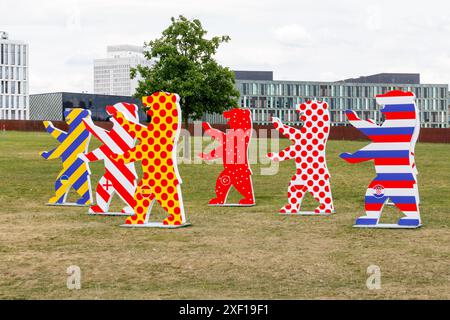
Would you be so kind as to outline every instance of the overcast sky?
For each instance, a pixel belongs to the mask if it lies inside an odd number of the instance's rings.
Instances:
[[[30,93],[52,92],[56,91],[93,92],[93,59],[105,57],[107,44],[132,44],[141,45],[146,41],[156,38],[170,24],[170,17],[182,14],[189,18],[199,18],[210,36],[228,34],[232,40],[220,48],[217,58],[222,64],[236,70],[274,70],[274,79],[331,81],[383,72],[420,72],[422,83],[450,83],[450,1],[442,0],[379,0],[375,1],[337,0],[333,1],[317,0],[313,1],[293,0],[130,0],[2,0],[2,13],[0,21],[0,29],[9,32],[11,39],[25,40],[30,46]]]

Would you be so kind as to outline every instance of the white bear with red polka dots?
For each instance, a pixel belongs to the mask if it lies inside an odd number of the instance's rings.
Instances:
[[[334,213],[334,210],[330,185],[330,175],[326,163],[325,149],[330,129],[330,117],[327,103],[314,100],[298,105],[296,111],[300,113],[303,126],[300,130],[283,124],[280,119],[273,117],[272,120],[275,128],[283,135],[291,140],[294,143],[279,153],[269,153],[268,156],[272,161],[282,161],[291,159],[295,159],[297,168],[296,173],[291,179],[288,190],[288,203],[284,207],[280,209],[280,213],[291,214],[329,214]],[[312,212],[305,212],[300,211],[301,204],[304,196],[308,192],[321,204]]]

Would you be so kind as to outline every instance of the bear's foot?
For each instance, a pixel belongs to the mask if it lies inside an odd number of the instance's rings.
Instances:
[[[379,220],[379,218],[375,218],[367,216],[361,216],[355,221],[355,225],[358,226],[370,226],[377,225]]]
[[[405,217],[398,220],[398,225],[400,226],[404,226],[417,227],[421,226],[421,222],[420,219],[415,218],[411,218]]]
[[[129,217],[125,220],[125,224],[128,225],[144,224],[145,222],[145,216],[138,218],[139,217],[135,214]]]
[[[255,202],[253,198],[244,198],[239,201],[239,205],[244,205],[248,206],[255,205]]]
[[[225,201],[225,199],[214,198],[209,201],[209,205],[223,205]]]
[[[48,201],[48,204],[63,204],[63,198],[52,197],[52,199],[51,197]]]
[[[101,214],[106,212],[102,209],[102,208],[97,205],[93,205],[95,206],[91,206],[88,211],[89,214]]]
[[[316,208],[315,207],[314,213],[317,214],[330,214],[334,213],[334,209],[330,207],[326,207],[323,205],[321,205]]]
[[[76,204],[83,205],[90,205],[92,203],[89,197],[90,196],[84,196],[80,198],[76,201]]]
[[[175,219],[175,216],[172,214],[171,214],[163,220],[163,225],[168,226],[174,226],[181,225],[181,221],[179,219]]]
[[[293,213],[298,213],[299,211],[299,207],[298,205],[286,204],[285,206],[281,208],[279,212],[282,213],[286,214]]]

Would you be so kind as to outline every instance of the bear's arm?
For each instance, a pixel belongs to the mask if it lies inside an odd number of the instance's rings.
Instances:
[[[139,123],[134,122],[127,120],[121,112],[116,113],[116,117],[119,121],[120,125],[133,137],[137,137],[140,138],[143,131],[147,130],[147,128]]]
[[[40,154],[44,159],[49,160],[56,159],[57,157],[56,155],[55,157],[54,151],[58,148],[55,148],[50,151],[48,151],[40,152]]]
[[[289,126],[282,123],[280,119],[276,117],[272,117],[272,122],[274,126],[274,128],[278,130],[281,134],[287,138],[291,139],[289,140],[295,141],[295,135],[299,134],[302,132],[300,130]]]
[[[59,142],[63,142],[67,136],[67,132],[61,130],[54,127],[51,121],[44,121],[43,123],[45,128],[47,132],[51,134],[51,136],[58,140]]]
[[[48,160],[56,159],[60,157],[67,149],[68,147],[66,144],[62,143],[52,150],[48,152],[41,152],[41,156]]]
[[[220,158],[224,157],[223,156],[223,146],[221,145],[211,151],[207,154],[204,153],[200,153],[199,156],[201,159],[208,160],[212,160]]]
[[[295,150],[295,146],[293,145],[291,145],[279,152],[272,153],[272,152],[267,154],[267,157],[274,161],[280,161],[289,160],[297,157],[298,156],[296,151]]]
[[[111,158],[117,161],[123,160],[125,164],[126,163],[129,163],[142,160],[144,158],[142,148],[142,144],[139,144],[134,147],[128,151],[122,154],[115,154],[111,155]]]
[[[358,163],[368,161],[373,159],[373,157],[369,156],[366,151],[365,151],[362,149],[352,154],[350,153],[344,153],[340,154],[340,157],[346,161],[350,163]]]
[[[107,137],[107,131],[104,129],[95,125],[90,116],[81,120],[83,121],[83,122],[87,130],[92,134],[99,140],[102,142],[104,142]]]
[[[221,131],[217,129],[212,128],[210,124],[208,122],[204,122],[203,121],[202,126],[206,134],[210,136],[221,143],[223,143],[224,137],[225,139],[225,134]]]
[[[345,113],[347,118],[352,126],[353,126],[363,133],[362,129],[369,128],[373,129],[378,128],[380,128],[373,120],[369,121],[360,119],[357,115],[355,111],[351,110],[346,110]]]
[[[85,162],[93,162],[98,161],[104,159],[104,154],[101,149],[101,147],[99,147],[92,151],[87,153],[81,153],[77,156]]]

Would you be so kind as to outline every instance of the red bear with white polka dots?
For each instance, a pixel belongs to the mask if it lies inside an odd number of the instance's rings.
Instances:
[[[330,214],[334,212],[332,197],[330,186],[330,175],[326,163],[325,150],[330,128],[330,117],[327,103],[316,101],[309,101],[302,104],[297,107],[297,112],[301,113],[301,119],[305,125],[300,129],[296,129],[283,124],[280,119],[274,117],[272,120],[275,128],[283,135],[291,140],[294,143],[279,153],[269,153],[268,157],[275,161],[282,161],[290,159],[295,159],[297,168],[296,173],[292,178],[288,190],[288,203],[284,207],[280,209],[280,213],[297,213],[301,214],[300,209],[302,200],[307,191],[321,204],[315,209],[314,213],[319,214]]]

